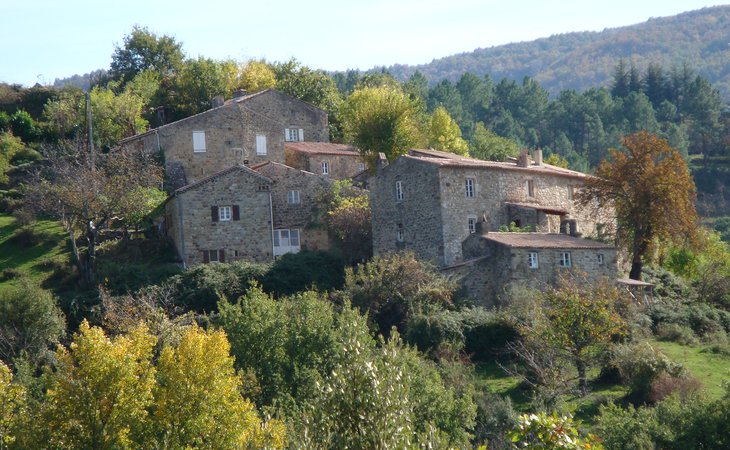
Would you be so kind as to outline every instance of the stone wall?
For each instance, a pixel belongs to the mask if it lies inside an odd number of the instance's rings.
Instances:
[[[247,168],[237,167],[228,170],[216,177],[179,191],[166,204],[166,217],[173,222],[167,227],[180,257],[188,267],[204,261],[203,251],[223,249],[226,262],[237,260],[248,260],[258,262],[267,262],[272,260],[272,232],[270,188],[271,181]],[[237,205],[239,210],[239,220],[213,221],[211,207],[230,206]]]
[[[316,175],[281,164],[275,163],[269,163],[255,169],[273,181],[271,191],[274,229],[300,229],[301,247],[313,250],[326,250],[330,248],[330,243],[327,231],[319,221],[319,213],[316,207],[315,201],[320,192],[330,186],[330,180],[324,177]],[[299,204],[293,204],[288,202],[288,193],[293,190],[299,191]]]
[[[442,213],[440,188],[438,176],[438,167],[414,158],[399,158],[370,181],[370,201],[372,213],[372,230],[374,255],[380,255],[401,250],[413,251],[419,259],[432,262],[440,266],[444,265],[444,244],[442,230]],[[403,189],[403,201],[397,201],[395,187],[397,181],[401,181]],[[399,225],[403,229],[403,242],[397,242],[397,232]]]

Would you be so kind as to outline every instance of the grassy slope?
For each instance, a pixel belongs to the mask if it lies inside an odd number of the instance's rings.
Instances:
[[[730,356],[715,354],[709,351],[709,346],[687,346],[672,342],[661,342],[657,341],[651,343],[666,355],[673,361],[682,364],[690,373],[694,377],[701,381],[704,389],[712,399],[719,398],[724,392],[721,383],[730,381]]]
[[[16,238],[16,232],[22,228],[11,215],[5,214],[0,214],[0,272],[17,270],[24,275],[40,283],[48,278],[56,267],[69,265],[70,251],[67,244],[67,235],[58,222],[45,220],[34,223],[31,227],[36,242],[27,242]],[[17,278],[4,280],[5,277],[0,277],[0,289],[6,283],[14,283]]]

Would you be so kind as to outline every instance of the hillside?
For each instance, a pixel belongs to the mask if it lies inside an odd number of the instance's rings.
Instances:
[[[564,89],[584,90],[592,87],[609,85],[617,61],[622,58],[633,63],[642,71],[652,61],[668,67],[687,63],[719,88],[726,100],[730,97],[730,5],[705,8],[669,17],[653,18],[644,23],[596,32],[578,32],[555,35],[537,40],[479,49],[434,60],[430,63],[416,66],[396,65],[387,68],[393,75],[404,81],[418,70],[432,82],[446,78],[455,82],[465,71],[480,75],[489,74],[495,80],[506,78],[520,80],[525,76],[532,76],[553,95]]]

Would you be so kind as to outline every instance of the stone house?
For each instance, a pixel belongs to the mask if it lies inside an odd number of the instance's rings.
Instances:
[[[501,162],[484,161],[433,150],[413,150],[407,155],[401,156],[389,165],[382,159],[378,166],[378,174],[369,180],[373,227],[373,246],[375,255],[401,250],[412,250],[419,259],[432,261],[439,267],[450,266],[463,261],[462,242],[475,231],[478,218],[486,217],[486,230],[496,231],[512,222],[521,227],[529,227],[537,232],[554,233],[570,230],[572,234],[598,237],[610,232],[615,222],[612,212],[605,210],[600,214],[591,209],[580,208],[572,198],[586,176],[582,173],[542,163],[541,151],[537,151],[533,160],[525,153],[513,161]]]
[[[272,89],[250,94],[240,92],[238,96],[225,102],[214,102],[214,107],[201,113],[159,127],[121,141],[119,146],[151,152],[160,152],[164,155],[165,167],[170,190],[188,185],[229,167],[241,164],[255,164],[265,160],[285,162],[284,143],[308,140],[327,142],[329,138],[327,115],[325,111]]]
[[[317,208],[316,199],[319,194],[330,186],[331,181],[327,176],[319,175],[278,163],[268,161],[250,167],[272,181],[271,188],[271,203],[273,222],[273,253],[274,257],[291,252],[298,252],[302,247],[311,250],[326,250],[330,248],[330,242],[327,230],[320,220],[320,213]]]
[[[537,289],[556,284],[561,276],[576,276],[584,278],[586,282],[593,283],[601,279],[615,280],[617,273],[617,251],[613,246],[599,242],[559,233],[514,232],[486,232],[478,225],[479,230],[468,237],[462,244],[465,261],[443,269],[444,273],[457,277],[467,296],[485,306],[493,306],[502,304],[510,287],[517,284]]]
[[[243,259],[258,262],[267,262],[273,260],[271,189],[273,181],[265,176],[244,166],[235,165],[176,190],[165,202],[164,217],[165,232],[173,241],[179,257],[184,266],[213,262],[227,262]]]
[[[366,170],[365,162],[358,151],[353,146],[323,142],[286,142],[285,147],[285,163],[289,166],[317,174],[325,175],[338,180],[351,179]]]

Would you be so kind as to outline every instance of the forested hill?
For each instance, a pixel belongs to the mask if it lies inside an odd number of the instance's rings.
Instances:
[[[532,76],[553,95],[564,89],[584,90],[592,87],[609,85],[618,60],[624,59],[643,71],[652,61],[668,68],[686,63],[716,86],[726,99],[730,99],[730,5],[705,8],[669,17],[653,18],[644,23],[596,32],[578,32],[562,34],[531,41],[486,48],[433,60],[431,63],[417,66],[395,65],[387,69],[396,77],[404,81],[417,71],[423,73],[432,83],[445,78],[455,82],[465,71],[481,75],[489,74],[495,80],[506,78],[520,80],[525,76]]]

